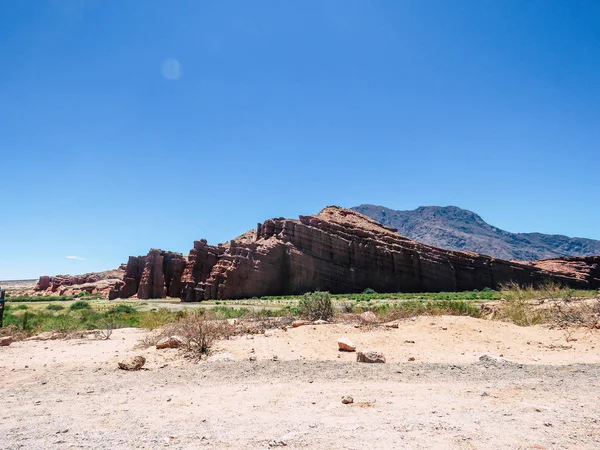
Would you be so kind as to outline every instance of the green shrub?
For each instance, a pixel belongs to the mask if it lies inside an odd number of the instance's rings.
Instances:
[[[65,308],[64,306],[57,304],[48,304],[46,308],[47,310],[56,311],[64,310]]]
[[[333,306],[329,292],[316,292],[312,293],[306,293],[299,302],[298,309],[301,315],[311,320],[330,320],[334,314]]]
[[[363,294],[375,294],[377,293],[374,289],[370,288],[366,288],[363,292]]]
[[[70,310],[74,311],[77,310],[87,310],[91,309],[91,305],[86,301],[79,300],[70,305]]]
[[[63,333],[76,330],[80,328],[80,324],[76,318],[71,316],[67,314],[60,314],[55,316],[51,317],[44,321],[42,329],[45,331],[57,331]]]
[[[17,306],[16,305],[15,310],[27,310],[30,308],[26,305],[22,304]]]
[[[106,313],[108,315],[129,314],[134,314],[136,313],[136,309],[131,306],[123,304],[119,304],[109,309]]]

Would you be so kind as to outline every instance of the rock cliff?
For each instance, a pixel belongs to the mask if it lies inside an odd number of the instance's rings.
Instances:
[[[123,280],[116,283],[109,293],[109,299],[130,297],[134,295],[141,299],[172,297],[179,297],[181,293],[181,286],[183,272],[186,266],[186,260],[182,254],[152,248],[146,256],[130,257],[125,270]]]
[[[527,262],[527,264],[540,269],[551,272],[558,272],[563,274],[586,282],[592,289],[600,289],[600,256],[590,256],[588,257],[568,257],[553,259],[540,260],[531,262]]]
[[[165,263],[165,252],[153,249],[146,257],[130,258],[123,285],[114,295],[125,297],[137,292],[139,298],[159,297],[166,292],[171,296],[180,296],[183,301],[200,301],[210,299],[232,299],[271,295],[300,294],[318,289],[338,293],[361,292],[368,287],[380,292],[458,291],[498,287],[502,283],[513,281],[524,284],[538,284],[548,280],[579,288],[598,287],[598,280],[548,267],[501,260],[469,252],[449,251],[418,243],[398,235],[395,229],[384,226],[357,212],[336,207],[327,207],[316,216],[302,216],[297,220],[279,218],[268,220],[241,236],[225,244],[210,246],[205,240],[195,241],[178,284],[177,277],[184,263],[179,257],[170,259],[178,264],[166,277],[169,263]]]
[[[600,257],[570,258],[529,262],[507,261],[470,252],[450,251],[419,243],[399,235],[396,229],[385,226],[355,211],[336,207],[327,207],[315,216],[302,216],[297,220],[278,218],[268,220],[243,235],[224,244],[213,246],[202,240],[196,241],[188,256],[152,248],[146,256],[131,257],[119,279],[113,279],[107,294],[111,299],[135,296],[141,299],[169,297],[179,297],[184,301],[199,301],[211,299],[232,299],[278,295],[302,294],[309,291],[324,290],[334,293],[356,293],[370,287],[378,292],[421,292],[462,291],[497,287],[510,281],[528,285],[552,281],[575,288],[600,289]],[[89,274],[81,277],[41,277],[37,288],[53,291],[72,282],[88,282],[94,278]]]

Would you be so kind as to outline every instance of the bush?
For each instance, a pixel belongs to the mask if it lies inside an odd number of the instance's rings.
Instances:
[[[334,314],[334,310],[329,292],[316,292],[312,293],[306,293],[299,302],[298,308],[301,315],[311,320],[330,320]]]
[[[82,300],[74,302],[70,307],[70,310],[74,311],[77,310],[87,310],[91,309],[91,307],[89,303],[85,301],[80,301]]]
[[[57,304],[48,304],[46,308],[47,310],[56,311],[64,310],[65,309],[64,306]]]
[[[227,320],[217,319],[213,313],[209,311],[194,311],[189,313],[186,317],[177,322],[171,324],[164,330],[163,335],[168,336],[176,335],[183,337],[185,350],[194,356],[199,359],[208,352],[215,340],[229,337],[233,331]]]
[[[27,310],[30,308],[26,305],[22,304],[17,306],[13,309],[18,310]]]
[[[135,314],[136,312],[135,308],[131,306],[123,304],[119,304],[109,309],[106,314],[109,315],[130,314]]]
[[[57,331],[63,333],[67,333],[71,331],[74,331],[80,328],[80,324],[77,319],[67,314],[60,314],[50,318],[43,323],[42,329],[45,331]]]
[[[363,294],[367,294],[369,295],[376,294],[376,291],[374,289],[370,288],[366,288],[363,292]]]
[[[508,298],[500,305],[498,317],[501,320],[509,321],[520,326],[529,326],[543,323],[548,320],[548,311],[536,307],[529,299],[520,297],[519,295],[514,295],[516,297]]]

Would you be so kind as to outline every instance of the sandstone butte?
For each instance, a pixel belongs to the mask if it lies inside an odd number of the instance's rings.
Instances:
[[[300,216],[298,220],[279,218],[267,220],[256,228],[224,244],[212,246],[205,240],[196,241],[188,256],[178,253],[153,249],[145,256],[131,257],[120,276],[112,280],[108,295],[110,299],[136,296],[141,299],[169,297],[179,297],[184,301],[201,301],[211,299],[233,299],[279,295],[301,294],[320,289],[334,293],[358,293],[369,287],[378,292],[423,292],[462,291],[497,287],[510,281],[528,285],[552,281],[575,288],[600,289],[600,257],[567,258],[526,263],[502,260],[470,252],[449,251],[419,243],[398,235],[397,230],[382,225],[356,211],[330,206],[313,216]],[[41,277],[36,290],[56,290],[62,279]]]

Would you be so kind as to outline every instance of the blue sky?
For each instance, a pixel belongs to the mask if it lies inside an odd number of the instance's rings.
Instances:
[[[44,274],[79,273],[112,268],[151,247],[187,252],[195,239],[206,238],[213,244],[235,237],[267,218],[315,213],[330,203],[346,207],[370,202],[397,209],[412,209],[422,205],[455,205],[475,211],[495,226],[514,232],[539,231],[600,239],[600,212],[597,187],[600,163],[600,1],[435,1],[202,1],[6,0],[0,2],[0,161],[2,165],[0,240],[0,279],[31,278]]]

